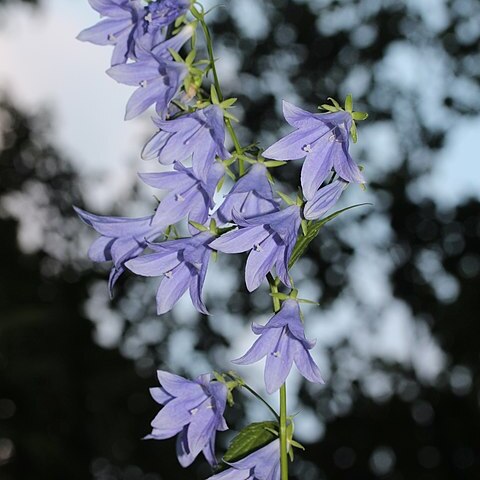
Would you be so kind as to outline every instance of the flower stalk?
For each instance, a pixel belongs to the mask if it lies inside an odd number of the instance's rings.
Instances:
[[[213,43],[211,34],[208,26],[204,18],[204,14],[197,11],[193,12],[194,9],[192,9],[193,14],[198,18],[204,34],[211,68],[213,76],[214,85],[218,95],[220,102],[223,102],[224,98],[219,79],[213,49]],[[239,155],[238,161],[239,177],[243,176],[245,172],[245,167],[244,160],[240,156],[244,153],[230,119],[228,118],[224,118],[225,124],[234,145],[236,153]]]
[[[287,409],[286,386],[285,382],[280,389],[280,426],[279,430],[280,436],[280,453],[281,475],[281,480],[288,480],[288,459],[287,426]],[[276,294],[279,292],[277,282],[270,273],[267,276],[272,296],[273,308],[274,313],[278,313],[280,310],[280,301]]]

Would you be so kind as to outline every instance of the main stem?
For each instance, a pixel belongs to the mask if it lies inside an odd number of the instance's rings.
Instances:
[[[280,452],[281,474],[281,480],[288,480],[288,455],[287,432],[287,408],[286,385],[284,382],[280,389]],[[274,294],[278,293],[278,286],[275,280],[271,274],[268,274],[267,278],[270,286],[271,293]],[[280,300],[275,296],[273,296],[273,308],[275,314],[280,310]]]
[[[221,103],[224,99],[223,93],[220,84],[214,56],[212,39],[210,31],[207,24],[203,18],[200,22],[204,33],[210,64],[212,70],[214,83],[220,101]],[[229,118],[225,118],[225,124],[232,140],[236,151],[239,155],[243,153],[240,143]],[[240,158],[238,159],[239,165],[239,175],[242,176],[245,172],[244,160]]]
[[[281,480],[288,480],[288,455],[287,432],[287,411],[286,388],[286,384],[283,384],[280,389],[280,452],[281,474]],[[200,22],[204,33],[210,64],[212,70],[214,85],[221,103],[224,99],[223,93],[220,84],[214,56],[212,39],[210,31],[203,17]],[[225,118],[225,124],[227,129],[234,144],[237,154],[242,155],[243,151],[229,118]],[[272,294],[278,293],[278,286],[272,275],[267,276]],[[239,174],[241,177],[245,172],[245,167],[243,158],[238,158]],[[274,314],[280,310],[280,300],[274,296],[273,300]]]

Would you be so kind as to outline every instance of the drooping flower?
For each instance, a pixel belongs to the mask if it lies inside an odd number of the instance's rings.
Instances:
[[[271,318],[265,326],[253,324],[252,329],[259,337],[245,355],[233,361],[233,363],[244,365],[255,363],[266,356],[264,375],[266,390],[270,394],[278,390],[286,380],[294,363],[299,371],[307,380],[317,383],[324,383],[319,370],[309,352],[315,345],[315,341],[306,340],[303,324],[300,317],[300,310],[298,302],[292,299],[288,299],[283,302],[281,310]]]
[[[261,284],[267,274],[275,268],[277,275],[286,286],[291,286],[288,270],[288,263],[296,241],[299,227],[301,223],[300,209],[297,205],[292,205],[283,210],[247,219],[242,218],[234,213],[234,219],[237,225],[242,228],[225,234],[215,240],[210,246],[214,249],[226,253],[237,253],[250,251],[246,265],[245,277],[247,289],[252,292]]]
[[[169,191],[158,207],[154,217],[153,224],[166,226],[174,225],[188,215],[188,220],[203,224],[208,220],[209,209],[214,207],[213,196],[217,185],[224,172],[224,168],[220,163],[216,163],[210,168],[206,183],[196,177],[192,168],[185,167],[177,161],[174,166],[175,171],[169,172],[139,174],[140,178],[147,184],[152,187]]]
[[[193,113],[183,115],[175,119],[166,121],[161,119],[153,119],[160,131],[152,137],[143,150],[142,157],[146,160],[156,158],[162,164],[171,164],[177,161],[184,161],[192,156],[193,171],[196,177],[206,181],[207,175],[217,156],[225,160],[231,156],[224,146],[225,138],[225,128],[222,109],[214,104]]]
[[[364,183],[364,179],[358,167],[349,154],[349,134],[352,123],[352,118],[349,112],[341,111],[333,113],[315,114],[305,111],[289,103],[284,101],[283,105],[285,120],[297,129],[269,147],[263,154],[267,158],[285,161],[305,158],[301,174],[301,182],[304,195],[307,200],[311,200],[333,169],[344,181],[352,183]]]
[[[228,223],[233,221],[234,212],[238,212],[243,218],[247,219],[269,213],[278,211],[278,205],[273,196],[272,188],[268,180],[266,167],[260,163],[256,163],[251,167],[247,173],[237,181],[220,206],[216,211],[214,215],[219,224],[223,224]]]
[[[209,232],[201,232],[190,238],[148,244],[154,253],[144,255],[126,262],[127,268],[139,275],[149,277],[163,277],[156,294],[157,312],[160,315],[167,312],[172,308],[188,289],[193,305],[200,313],[209,314],[202,300],[202,291],[212,250],[209,245],[215,237]]]
[[[141,0],[89,0],[90,5],[103,16],[107,17],[95,25],[80,32],[77,38],[82,41],[87,41],[99,45],[113,45],[114,49],[111,62],[112,66],[124,63],[129,59],[137,59],[137,48],[139,43],[150,49],[157,45],[165,39],[165,28],[188,10],[190,4],[189,0],[158,0],[147,5]]]
[[[149,241],[153,241],[163,233],[163,227],[152,222],[153,216],[138,218],[131,218],[100,216],[89,213],[77,207],[73,207],[81,219],[88,225],[92,227],[101,235],[91,246],[89,250],[89,256],[92,261],[97,262],[114,261],[109,279],[109,288],[111,293],[116,282],[125,270],[125,264],[128,260],[138,257],[146,248]]]
[[[170,438],[178,434],[177,441],[177,456],[180,463],[184,468],[192,464],[201,451],[211,466],[215,466],[217,462],[215,455],[215,439],[217,431],[226,431],[228,427],[223,416],[226,404],[227,388],[223,383],[212,381],[212,375],[202,375],[193,381],[184,378],[164,371],[158,371],[157,375],[161,386],[149,389],[154,401],[164,406],[152,422],[153,432],[144,438],[159,440]]]
[[[307,201],[304,208],[304,217],[308,220],[313,220],[320,219],[328,210],[334,206],[339,199],[341,195],[348,185],[348,183],[341,180],[336,180],[330,184],[319,189],[315,194],[312,199]]]
[[[161,43],[151,50],[144,48],[139,49],[138,61],[129,63],[116,65],[107,70],[107,74],[120,83],[138,87],[127,103],[125,119],[129,120],[141,114],[155,103],[158,116],[165,118],[169,104],[177,94],[188,71],[188,67],[182,63],[172,61],[170,49],[177,50],[192,36],[195,28],[191,25],[187,25],[175,36]]]
[[[280,480],[280,441],[277,439],[242,459],[236,462],[229,462],[230,468],[222,472],[212,476],[208,480]]]

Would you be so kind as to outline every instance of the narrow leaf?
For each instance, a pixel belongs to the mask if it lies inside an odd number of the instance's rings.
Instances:
[[[293,201],[290,197],[283,193],[279,191],[275,192],[282,198],[282,200],[289,205],[295,205],[295,201]]]
[[[298,239],[290,258],[289,265],[290,269],[295,263],[303,254],[310,244],[315,238],[318,234],[320,229],[327,223],[335,218],[344,212],[362,206],[373,205],[369,203],[363,203],[361,204],[357,204],[340,210],[321,220],[314,222],[312,222],[309,226],[307,235],[303,236]]]
[[[198,230],[203,232],[208,231],[208,228],[201,224],[197,222],[190,220],[189,223],[191,225]]]
[[[353,112],[352,114],[352,118],[356,121],[363,121],[367,119],[369,115],[365,112]]]
[[[276,422],[268,421],[265,422],[253,423],[245,428],[232,440],[226,453],[222,459],[226,462],[232,462],[237,461],[271,442],[278,437],[271,431],[278,431],[278,425]]]
[[[282,161],[272,160],[268,160],[264,162],[264,165],[268,168],[273,168],[282,166],[286,164],[288,162]]]
[[[350,94],[348,94],[345,101],[345,109],[346,111],[351,113],[353,110],[353,104],[352,95]]]

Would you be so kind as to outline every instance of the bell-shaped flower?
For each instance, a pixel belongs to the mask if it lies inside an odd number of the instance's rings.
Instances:
[[[238,212],[243,218],[247,219],[269,213],[278,211],[278,205],[274,198],[272,188],[267,176],[267,170],[265,166],[260,163],[253,164],[247,173],[237,181],[220,206],[215,212],[214,217],[220,224],[231,223],[233,219],[234,212]]]
[[[77,38],[82,41],[86,41],[99,45],[113,45],[114,49],[111,62],[112,66],[124,63],[129,59],[137,59],[137,45],[142,42],[142,48],[152,48],[164,40],[167,26],[189,9],[190,0],[164,0],[146,5],[142,0],[89,0],[90,5],[105,18],[95,25],[80,32]]]
[[[228,462],[229,468],[217,474],[210,477],[206,480],[280,480],[280,440],[277,439],[272,442],[248,455],[244,458],[236,462]]]
[[[217,185],[224,173],[224,166],[217,162],[212,166],[205,182],[196,177],[192,168],[188,168],[177,162],[174,166],[175,171],[169,172],[139,174],[140,178],[147,184],[155,188],[169,191],[169,193],[164,197],[156,211],[153,222],[157,225],[169,226],[175,224],[188,215],[188,220],[203,224],[207,221],[210,208],[214,207],[213,196]]]
[[[156,158],[163,165],[192,158],[193,171],[196,177],[206,181],[207,175],[217,156],[225,160],[231,156],[224,146],[225,138],[225,128],[222,109],[214,104],[193,113],[182,115],[172,120],[153,119],[160,131],[149,140],[142,153],[142,157],[147,160]]]
[[[267,158],[286,161],[305,158],[301,173],[301,183],[304,195],[307,200],[311,200],[322,184],[332,172],[332,168],[344,181],[352,183],[365,183],[359,168],[349,154],[349,134],[352,123],[352,118],[349,112],[341,111],[333,113],[315,114],[303,110],[289,103],[284,101],[283,106],[285,120],[297,129],[269,147],[263,154]]]
[[[200,313],[209,314],[202,300],[202,291],[212,250],[209,245],[215,237],[209,232],[201,232],[190,238],[148,244],[154,253],[144,255],[126,262],[127,268],[139,275],[149,277],[163,277],[156,294],[157,310],[158,315],[169,312],[172,308],[188,289],[193,305]]]
[[[215,455],[215,440],[217,431],[226,431],[228,427],[223,416],[226,404],[227,394],[227,387],[222,383],[212,380],[212,375],[203,375],[192,381],[165,371],[158,371],[157,375],[161,386],[149,390],[153,399],[163,407],[152,422],[152,433],[144,438],[159,440],[170,438],[177,435],[177,456],[180,463],[184,468],[192,464],[196,457],[202,452],[211,466],[217,466],[217,461]]]
[[[163,227],[152,223],[153,216],[138,218],[131,218],[100,216],[89,213],[77,207],[73,207],[81,219],[88,225],[92,227],[101,235],[91,246],[89,250],[89,256],[92,261],[97,262],[114,261],[109,279],[109,287],[111,295],[115,283],[125,270],[125,263],[129,260],[137,257],[146,249],[149,241],[153,241],[163,233]]]
[[[210,246],[214,249],[226,253],[237,253],[250,251],[246,264],[245,278],[247,289],[252,292],[260,285],[268,273],[275,269],[280,280],[287,286],[291,286],[288,270],[288,263],[297,239],[298,230],[301,223],[300,208],[295,204],[280,211],[246,219],[234,214],[235,223],[241,228],[223,235],[215,240]]]
[[[252,329],[259,337],[245,355],[233,361],[233,363],[244,365],[252,364],[266,356],[264,379],[267,392],[270,394],[278,390],[285,382],[294,362],[299,371],[307,380],[317,383],[324,383],[319,370],[308,351],[314,347],[315,342],[306,339],[303,324],[300,317],[300,309],[297,301],[293,299],[287,299],[283,304],[281,310],[271,318],[265,326],[253,324]]]
[[[319,189],[315,194],[312,199],[307,201],[304,208],[304,217],[308,220],[315,220],[319,219],[330,209],[336,204],[344,190],[348,185],[348,183],[341,180],[336,180],[330,184]]]
[[[141,114],[155,103],[157,113],[161,118],[165,118],[170,103],[177,94],[188,72],[188,67],[183,63],[173,62],[169,49],[179,50],[186,41],[192,36],[194,29],[192,25],[187,25],[176,35],[168,40],[161,43],[151,50],[145,48],[139,49],[138,61],[129,63],[116,65],[107,70],[107,74],[118,82],[124,84],[137,87],[137,89],[130,98],[127,104],[125,119],[129,120]]]

